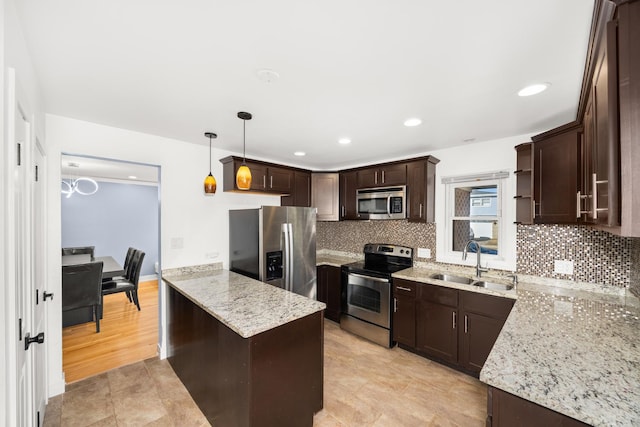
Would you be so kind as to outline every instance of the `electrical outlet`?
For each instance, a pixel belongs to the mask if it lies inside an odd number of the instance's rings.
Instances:
[[[558,274],[573,275],[574,267],[573,261],[567,260],[555,260],[554,263],[554,273]]]
[[[426,248],[418,248],[417,251],[418,249],[417,257],[420,258],[431,258],[431,256],[430,249]]]

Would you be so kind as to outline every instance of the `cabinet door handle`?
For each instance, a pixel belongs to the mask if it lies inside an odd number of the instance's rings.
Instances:
[[[270,176],[270,188],[273,188],[273,176]]]
[[[341,207],[341,216],[344,217],[345,215],[345,207],[343,204]]]
[[[581,216],[581,192],[579,191],[577,192],[576,201],[576,217],[578,220]]]
[[[464,332],[465,334],[468,333],[468,317],[466,314],[464,317]]]
[[[266,175],[263,175],[263,188],[266,189]]]
[[[409,288],[400,286],[396,286],[396,289],[404,291],[410,292],[413,291]]]
[[[394,313],[397,312],[397,300],[398,299],[394,298]]]
[[[382,183],[385,183],[385,173],[384,169],[381,173],[382,177]]]
[[[452,328],[455,329],[456,329],[456,313],[454,310],[452,313]]]
[[[597,212],[601,211],[608,211],[608,208],[598,208],[597,203],[598,205],[598,201],[597,184],[607,184],[609,180],[597,180],[597,176],[595,172],[592,175],[592,217],[594,220],[598,218]]]
[[[378,173],[379,172],[375,171],[375,176],[374,181],[376,185],[378,182]]]
[[[423,212],[423,205],[421,202],[419,205],[419,218],[422,218]]]

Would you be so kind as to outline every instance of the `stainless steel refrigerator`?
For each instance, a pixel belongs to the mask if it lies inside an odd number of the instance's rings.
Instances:
[[[264,206],[258,209],[229,210],[229,242],[230,270],[316,300],[316,208]]]

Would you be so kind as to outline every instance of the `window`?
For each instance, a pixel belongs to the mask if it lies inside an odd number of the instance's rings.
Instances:
[[[483,265],[485,260],[503,261],[505,257],[506,242],[502,206],[504,195],[505,180],[509,176],[508,172],[497,172],[488,174],[473,176],[451,177],[442,179],[446,189],[445,206],[445,224],[444,261],[462,263],[462,252],[468,244],[468,252],[474,253],[480,251],[482,255]],[[468,259],[467,264],[475,263],[475,257]]]

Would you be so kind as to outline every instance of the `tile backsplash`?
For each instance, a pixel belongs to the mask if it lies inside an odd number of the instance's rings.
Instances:
[[[376,221],[357,221],[317,222],[316,244],[318,249],[326,249],[361,254],[366,243],[385,243],[409,246],[415,249],[419,247],[431,249],[431,258],[435,260],[436,234],[436,228],[434,223],[410,223],[405,220],[380,220]]]
[[[640,239],[620,237],[603,231],[591,229],[585,226],[563,225],[519,225],[517,235],[517,272],[523,274],[601,284],[618,287],[628,287],[636,296],[640,296]],[[436,233],[435,224],[410,223],[405,220],[390,220],[386,221],[357,221],[317,222],[317,249],[326,249],[360,254],[365,243],[389,243],[409,246],[415,248],[422,247],[431,249],[431,261],[435,261]],[[554,273],[554,260],[566,260],[573,261],[574,271],[572,275]]]
[[[519,273],[551,278],[565,279],[621,287],[629,287],[631,279],[631,254],[632,238],[621,237],[602,231],[589,228],[585,226],[569,225],[519,225],[517,235],[517,269]],[[554,260],[567,260],[573,262],[574,270],[572,275],[554,273]]]

